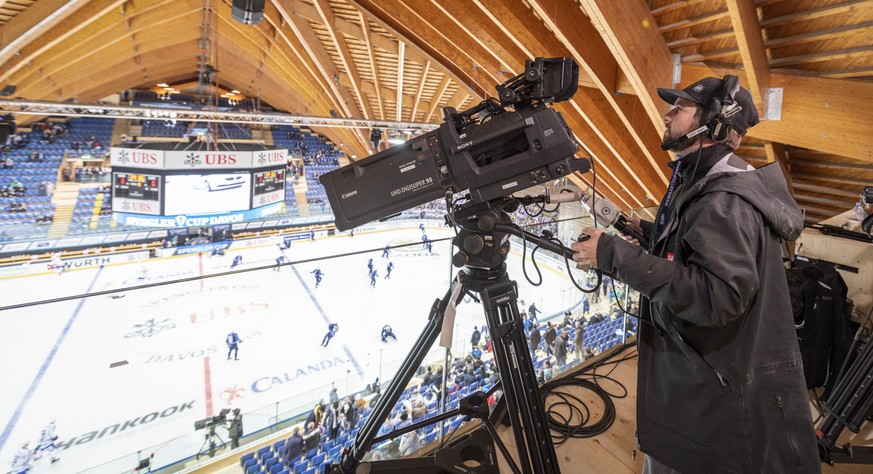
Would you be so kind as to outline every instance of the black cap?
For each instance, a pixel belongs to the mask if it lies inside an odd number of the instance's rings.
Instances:
[[[711,116],[712,111],[708,110],[713,104],[713,99],[721,99],[725,96],[724,85],[725,81],[715,77],[707,77],[692,84],[682,90],[659,88],[657,90],[659,97],[669,104],[674,105],[677,99],[681,98],[703,106],[704,110],[704,116]],[[732,115],[724,120],[725,124],[735,129],[742,135],[746,134],[747,129],[759,123],[759,116],[749,91],[740,87],[734,95],[734,101],[742,107],[741,111]]]

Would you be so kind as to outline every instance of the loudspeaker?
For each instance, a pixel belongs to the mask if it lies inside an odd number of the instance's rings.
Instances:
[[[244,24],[251,24],[249,25],[259,24],[263,19],[265,4],[265,0],[232,0],[232,17],[237,21]]]

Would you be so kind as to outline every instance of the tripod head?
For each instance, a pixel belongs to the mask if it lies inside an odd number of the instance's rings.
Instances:
[[[469,203],[450,214],[450,219],[460,230],[451,243],[459,249],[452,257],[452,264],[458,268],[462,267],[489,270],[498,269],[505,265],[505,261],[510,249],[509,236],[507,232],[495,231],[495,225],[512,225],[511,218],[504,209],[508,202],[505,198],[478,204]]]

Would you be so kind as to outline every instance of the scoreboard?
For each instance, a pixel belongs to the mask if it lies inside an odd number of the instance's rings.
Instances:
[[[285,168],[279,168],[275,169],[253,172],[253,186],[252,207],[255,208],[281,201],[284,199],[285,185]]]
[[[161,215],[162,176],[155,174],[145,174],[137,172],[112,171],[113,181],[112,191],[113,195],[112,206],[113,212],[124,212],[153,215]]]

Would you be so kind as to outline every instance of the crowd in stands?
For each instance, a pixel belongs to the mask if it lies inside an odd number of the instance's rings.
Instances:
[[[578,307],[541,324],[537,317],[539,310],[535,304],[520,312],[539,383],[546,382],[571,366],[597,354],[635,333],[636,325],[633,318],[624,319],[616,300],[624,297],[625,287],[606,278],[595,291],[586,295]],[[382,395],[378,379],[363,392],[343,398],[338,396],[336,388],[331,389],[327,403],[323,400],[316,403],[304,422],[293,428],[290,437],[242,457],[240,461],[246,474],[265,473],[298,473],[321,472],[325,463],[339,462],[342,448],[353,440],[359,428]],[[477,328],[473,332],[470,351],[462,357],[455,357],[446,370],[446,387],[442,387],[444,375],[443,364],[428,365],[404,392],[380,430],[378,435],[384,435],[438,414],[440,397],[447,397],[448,409],[455,408],[459,400],[477,390],[486,391],[500,380],[491,354],[492,344],[487,327]],[[372,461],[399,458],[413,453],[436,438],[435,427],[423,427],[376,445],[364,459]],[[498,389],[489,400],[489,405],[496,403],[502,393]],[[460,418],[450,423],[450,429],[455,429],[462,422]],[[628,309],[633,315],[638,309],[632,303]],[[597,282],[589,279],[590,287]]]

